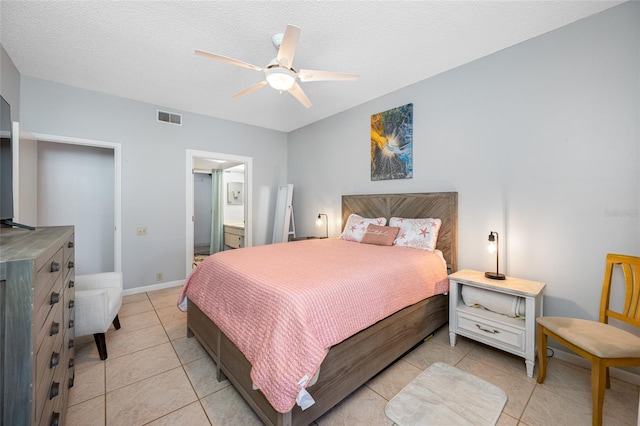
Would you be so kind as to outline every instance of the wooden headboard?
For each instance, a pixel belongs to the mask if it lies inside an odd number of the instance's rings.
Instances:
[[[431,193],[382,194],[378,195],[342,195],[342,226],[343,228],[350,214],[355,213],[365,217],[386,217],[388,221],[391,217],[418,218],[440,218],[442,222],[438,237],[436,248],[442,252],[452,273],[457,271],[458,239],[458,226],[457,219],[458,213],[457,192],[437,192]]]

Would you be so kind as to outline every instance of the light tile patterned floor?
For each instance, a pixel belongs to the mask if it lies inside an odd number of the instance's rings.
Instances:
[[[218,383],[213,374],[213,363],[195,338],[186,338],[186,315],[175,307],[180,287],[126,296],[119,316],[122,328],[107,332],[108,360],[100,361],[91,335],[77,339],[75,385],[71,391],[66,422],[67,426],[178,425],[260,425],[260,421],[227,380]],[[540,385],[526,375],[522,359],[461,337],[453,349],[448,343],[448,329],[445,325],[428,341],[419,346],[369,382],[336,407],[315,422],[319,425],[393,425],[384,413],[385,404],[416,376],[434,362],[446,362],[499,386],[508,394],[508,400],[498,423],[502,426],[529,425],[586,425],[591,423],[590,375],[588,370],[551,358],[545,383]],[[637,425],[639,387],[612,378],[612,385],[605,397],[605,425]]]

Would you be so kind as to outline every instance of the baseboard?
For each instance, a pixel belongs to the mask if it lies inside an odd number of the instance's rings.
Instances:
[[[185,280],[178,280],[176,281],[166,282],[155,284],[137,287],[123,290],[123,296],[158,290],[180,286],[184,284]]]
[[[561,360],[590,370],[591,366],[588,360],[580,356],[555,347],[550,347],[554,352],[554,357]],[[635,385],[640,386],[640,374],[619,368],[610,368],[610,376]]]

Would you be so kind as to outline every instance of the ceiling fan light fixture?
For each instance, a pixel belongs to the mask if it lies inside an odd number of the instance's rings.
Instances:
[[[269,67],[265,69],[266,79],[270,86],[277,90],[282,91],[286,91],[290,89],[293,85],[296,79],[296,75],[295,72],[288,68],[280,66],[275,66],[273,67]]]

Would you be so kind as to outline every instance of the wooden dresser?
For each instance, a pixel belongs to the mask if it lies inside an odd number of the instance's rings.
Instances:
[[[44,227],[32,230],[0,228],[0,306],[2,310],[0,317],[0,354],[3,362],[0,366],[0,385],[3,397],[0,406],[0,424],[16,426],[25,425],[63,425],[69,388],[73,386],[74,370],[74,227]]]

